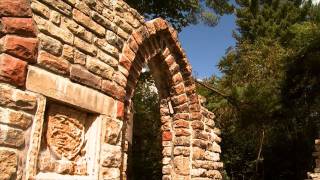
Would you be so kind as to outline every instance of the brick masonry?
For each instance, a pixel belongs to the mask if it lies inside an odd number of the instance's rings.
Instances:
[[[224,165],[220,161],[220,131],[214,127],[214,114],[203,108],[195,91],[195,85],[191,76],[191,67],[184,51],[181,47],[177,33],[167,22],[160,18],[146,22],[139,13],[120,0],[0,0],[0,7],[0,168],[1,172],[0,179],[55,179],[83,177],[89,179],[126,179],[127,162],[131,139],[130,133],[132,122],[131,100],[143,65],[148,64],[159,91],[163,146],[163,180],[178,179],[222,179],[220,172]],[[56,129],[55,126],[74,133],[69,142],[63,140],[65,135],[58,130],[56,139],[48,135],[49,129]],[[56,112],[60,114],[48,116],[48,107],[56,107],[58,103],[69,108]],[[77,114],[85,114],[92,124],[85,123]],[[70,123],[65,126],[61,118]],[[68,149],[60,149],[65,146],[74,148]],[[59,153],[53,156],[52,152]],[[90,129],[83,131],[84,127]],[[56,151],[58,145],[60,150]],[[70,155],[62,158],[66,154]]]

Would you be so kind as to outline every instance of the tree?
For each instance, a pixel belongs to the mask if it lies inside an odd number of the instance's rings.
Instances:
[[[226,13],[232,13],[234,8],[232,4],[227,0],[164,0],[147,0],[149,1],[141,0],[127,0],[126,2],[132,7],[142,14],[148,19],[150,19],[158,17],[162,17],[168,21],[179,31],[184,27],[195,23],[202,22],[210,26],[215,26],[218,22],[220,16]]]
[[[227,99],[202,89],[201,91],[207,98],[208,107],[216,114],[219,120],[218,125],[222,128],[223,136],[222,149],[224,150],[222,154],[226,169],[230,176],[235,179],[303,179],[306,175],[306,171],[311,169],[313,141],[316,136],[317,128],[320,119],[319,112],[320,108],[319,79],[318,69],[320,69],[319,46],[319,6],[312,5],[310,1],[306,2],[295,0],[237,0],[238,7],[236,11],[238,30],[234,35],[237,41],[236,47],[228,51],[226,55],[220,62],[218,67],[225,74],[220,78],[213,78],[206,81],[212,85],[217,87],[228,95],[232,99],[237,103],[231,103]]]

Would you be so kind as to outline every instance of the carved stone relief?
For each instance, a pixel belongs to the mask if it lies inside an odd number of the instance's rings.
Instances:
[[[88,138],[93,131],[89,131],[94,120],[90,114],[64,105],[56,104],[50,104],[47,109],[44,125],[43,135],[42,136],[40,154],[38,165],[38,170],[41,172],[54,172],[59,174],[72,175],[88,175],[88,162],[92,161],[89,151]]]

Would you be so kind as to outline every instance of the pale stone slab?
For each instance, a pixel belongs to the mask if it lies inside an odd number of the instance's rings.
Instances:
[[[31,66],[29,66],[27,76],[26,87],[28,90],[36,92],[55,99],[69,104],[77,106],[81,108],[101,114],[107,115],[112,117],[116,117],[116,100],[95,90],[89,88],[72,82],[68,79],[54,74],[39,68]]]

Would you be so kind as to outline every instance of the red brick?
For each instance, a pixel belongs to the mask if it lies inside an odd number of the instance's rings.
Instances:
[[[132,62],[135,58],[136,55],[134,51],[133,53],[133,49],[132,51],[128,44],[125,44],[123,48],[122,52],[128,59],[129,60]]]
[[[0,80],[18,86],[24,86],[25,82],[26,76],[27,63],[23,61],[8,55],[4,54],[3,53],[0,57]]]
[[[120,101],[118,101],[117,104],[117,118],[122,119],[124,116],[124,103]]]
[[[3,17],[1,20],[2,28],[0,25],[0,32],[7,34],[20,34],[26,36],[31,36],[35,37],[36,35],[36,31],[33,22],[32,18],[21,18],[7,17]]]
[[[122,53],[119,60],[119,64],[123,66],[125,69],[129,71],[131,67],[131,61],[123,54]]]
[[[101,87],[101,77],[99,77],[93,74],[88,71],[83,67],[79,65],[72,65],[70,71],[70,79],[74,80],[81,83],[97,89],[100,89]]]
[[[38,58],[38,63],[43,66],[55,72],[62,74],[69,74],[70,64],[68,61],[62,58],[59,58],[44,51],[41,51]]]
[[[170,131],[166,131],[162,133],[162,140],[165,141],[171,141],[172,139],[172,133]]]
[[[174,127],[177,128],[188,128],[189,126],[189,122],[188,122],[184,120],[177,120],[175,121],[174,122]]]
[[[23,17],[28,16],[26,17],[31,17],[32,13],[31,10],[30,5],[27,0],[1,0],[0,3],[0,17],[3,16],[8,16]]]
[[[102,82],[101,89],[102,91],[111,96],[121,101],[123,101],[126,95],[126,93],[125,89],[114,82],[109,80],[103,80]]]
[[[34,38],[27,38],[11,35],[6,35],[8,36],[4,36],[1,40],[3,44],[2,49],[2,51],[32,63],[36,62],[38,48],[38,40]]]

